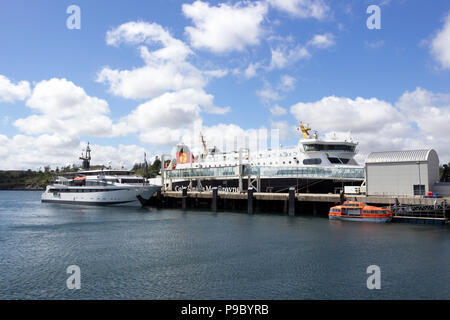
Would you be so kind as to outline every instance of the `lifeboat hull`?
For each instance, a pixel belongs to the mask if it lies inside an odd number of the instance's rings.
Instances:
[[[386,223],[391,222],[392,218],[393,217],[350,217],[346,216],[346,217],[334,215],[329,215],[329,220],[333,220],[350,221],[365,222],[382,223]]]

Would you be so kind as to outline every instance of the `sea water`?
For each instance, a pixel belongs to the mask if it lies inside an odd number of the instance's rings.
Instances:
[[[445,226],[398,223],[383,224],[329,221],[325,215],[321,217],[306,214],[292,217],[277,213],[249,215],[243,212],[180,211],[182,210],[72,206],[40,203],[40,192],[14,191],[0,191],[0,299],[450,299],[450,228]],[[372,276],[369,266],[378,266],[380,289],[368,289],[368,278]],[[78,267],[79,289],[70,289],[68,278],[75,276],[70,266]]]

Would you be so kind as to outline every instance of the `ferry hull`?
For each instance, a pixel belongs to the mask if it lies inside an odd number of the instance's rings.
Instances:
[[[335,193],[342,189],[343,186],[360,186],[363,180],[341,180],[341,181],[329,179],[313,179],[282,177],[284,178],[261,178],[260,183],[260,188],[261,192],[288,192],[289,188],[292,187],[296,188],[299,193]],[[214,187],[230,192],[238,192],[239,184],[239,179],[209,179],[211,180],[202,181],[202,188],[207,189]],[[189,187],[189,181],[174,181],[172,184],[172,191],[180,191],[182,187]],[[248,190],[248,183],[247,179],[243,179],[243,189]],[[198,185],[195,179],[192,183],[192,188],[195,189]]]

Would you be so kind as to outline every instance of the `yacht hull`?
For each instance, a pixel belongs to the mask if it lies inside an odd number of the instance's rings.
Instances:
[[[46,191],[42,194],[41,199],[42,203],[52,203],[76,205],[105,206],[122,206],[141,207],[142,205],[138,198],[139,197],[146,199],[148,199],[162,187],[158,186],[128,186],[126,187],[95,188],[79,187],[70,187],[64,188],[52,187],[48,187]]]

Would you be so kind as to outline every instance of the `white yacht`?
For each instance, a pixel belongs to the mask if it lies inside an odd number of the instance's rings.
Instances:
[[[90,170],[91,151],[88,143],[85,155],[79,158],[83,161],[83,170],[77,172],[71,173],[65,177],[58,177],[52,184],[47,186],[45,191],[41,197],[41,201],[47,203],[73,204],[82,205],[117,206],[143,206],[150,197],[162,187],[155,184],[149,184],[148,179],[134,175],[134,171],[109,169],[99,170]]]
[[[236,177],[240,175],[258,177],[259,181],[258,189],[262,192],[280,192],[285,191],[290,187],[294,187],[300,192],[312,192],[323,193],[336,192],[343,189],[344,185],[360,185],[364,180],[364,166],[359,165],[354,158],[357,152],[357,143],[350,140],[320,139],[317,132],[310,134],[311,126],[300,123],[298,130],[301,134],[298,145],[271,150],[255,151],[251,152],[247,149],[229,152],[220,152],[216,147],[208,149],[202,135],[203,153],[198,155],[192,154],[188,146],[180,143],[177,147],[176,157],[165,169],[165,185],[171,185],[175,190],[181,186],[185,186],[198,189],[200,183],[200,188],[209,187],[236,189],[239,183]],[[240,182],[240,190],[250,187],[250,180]]]

